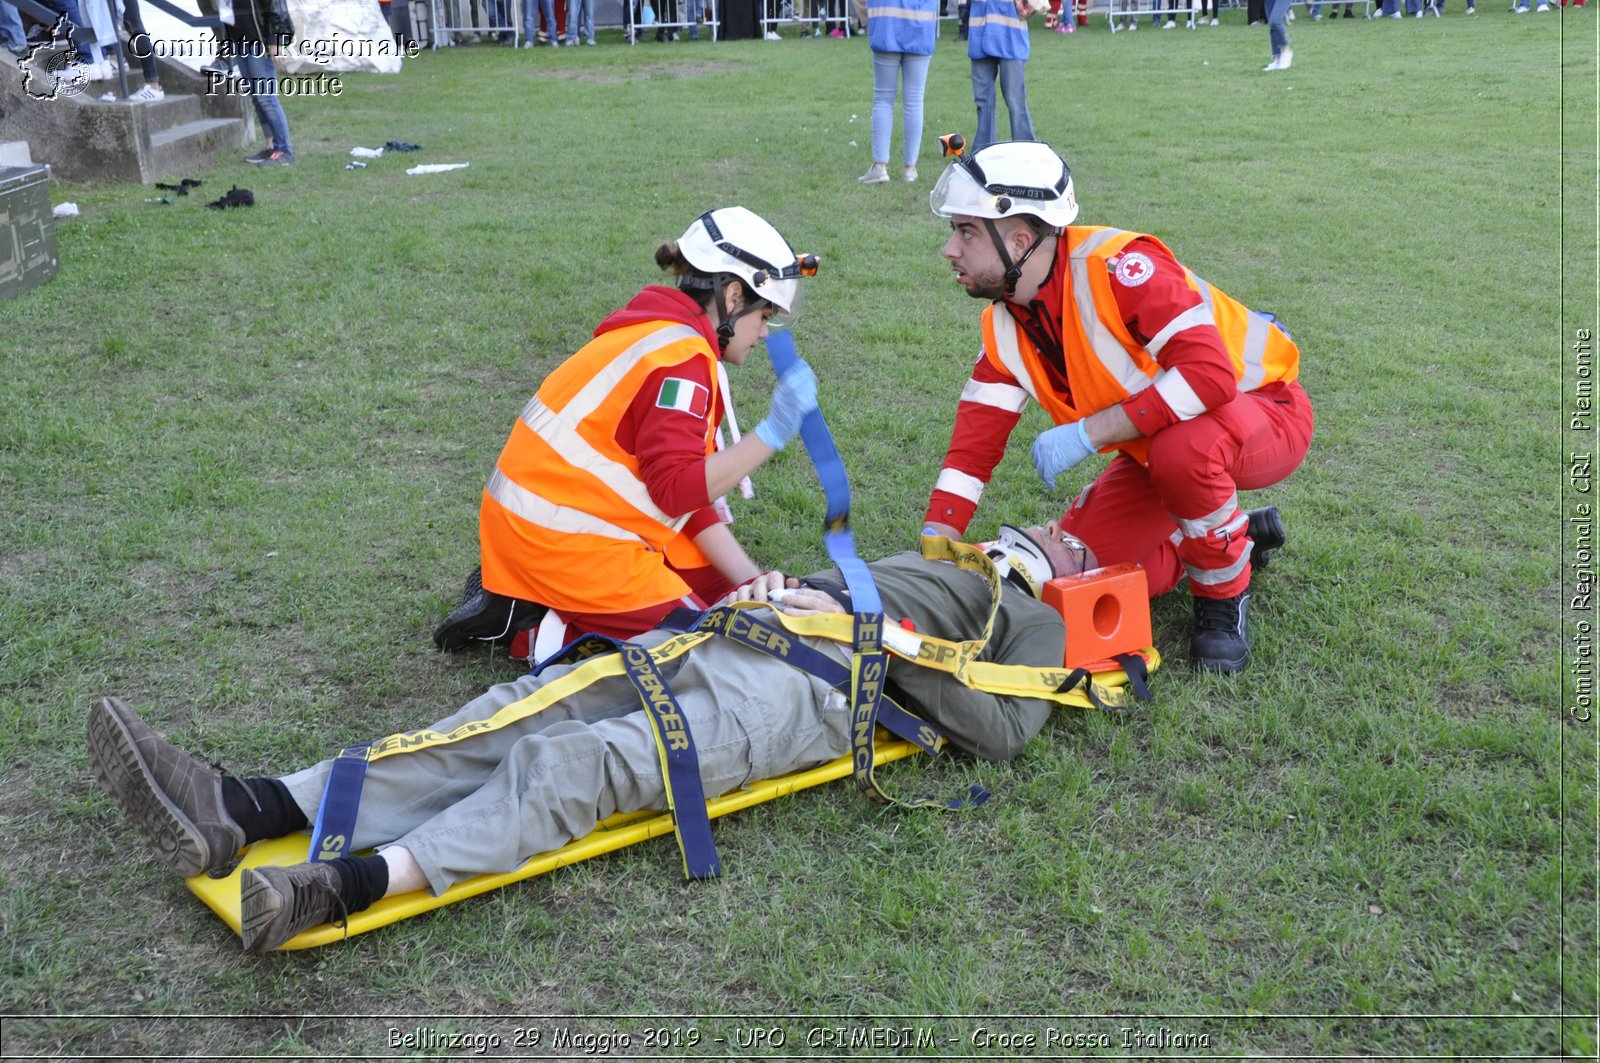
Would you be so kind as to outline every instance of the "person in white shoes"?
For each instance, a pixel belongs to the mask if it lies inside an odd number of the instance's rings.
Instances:
[[[1286,26],[1286,18],[1290,5],[1290,0],[1271,0],[1267,12],[1270,42],[1272,51],[1272,60],[1263,71],[1289,70],[1292,61],[1293,53],[1289,46],[1289,38]]]
[[[153,102],[164,98],[165,93],[160,83],[158,69],[151,40],[144,26],[138,0],[123,0],[123,25],[128,35],[126,56],[128,60],[139,60],[144,85],[127,96],[128,102]],[[100,97],[101,102],[113,102],[117,97],[115,91],[109,91]],[[116,67],[112,63],[112,77]]]
[[[870,0],[867,9],[867,34],[872,56],[874,82],[871,127],[872,165],[858,180],[865,185],[889,182],[888,164],[897,87],[903,94],[901,113],[903,178],[906,182],[916,181],[923,125],[923,101],[929,63],[934,49],[938,14],[936,0]]]

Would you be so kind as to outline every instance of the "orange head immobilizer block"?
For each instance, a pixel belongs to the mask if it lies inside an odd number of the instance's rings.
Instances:
[[[1044,585],[1041,599],[1060,613],[1066,625],[1065,667],[1083,667],[1104,662],[1107,668],[1117,667],[1111,657],[1144,649],[1153,644],[1147,582],[1144,570],[1134,563],[1090,569],[1080,574],[1049,579]]]

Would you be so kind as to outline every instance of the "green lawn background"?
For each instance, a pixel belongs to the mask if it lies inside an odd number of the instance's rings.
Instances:
[[[1444,20],[1296,22],[1294,70],[1267,76],[1267,35],[1233,10],[1215,30],[1036,36],[1027,79],[1036,128],[1072,162],[1085,222],[1154,232],[1205,278],[1286,322],[1299,340],[1319,423],[1311,456],[1290,482],[1251,498],[1283,508],[1292,542],[1255,588],[1256,662],[1237,680],[1188,672],[1186,594],[1154,603],[1158,645],[1168,657],[1152,702],[1124,721],[1063,713],[1011,766],[911,762],[890,773],[900,791],[990,785],[997,800],[963,816],[882,812],[844,783],[718,822],[724,879],[684,885],[671,842],[655,842],[313,953],[253,958],[144,852],[89,777],[82,725],[93,695],[117,692],[178,741],[242,774],[290,771],[356,740],[431,721],[515,669],[484,655],[439,656],[427,638],[474,559],[476,495],[514,417],[539,380],[654,272],[651,251],[710,205],[745,203],[824,260],[795,331],[853,478],[857,543],[869,557],[912,541],[977,341],[977,314],[936,254],[946,232],[925,203],[941,164],[925,149],[920,182],[865,188],[871,72],[865,41],[734,42],[533,51],[464,46],[418,57],[397,77],[346,76],[340,98],[286,100],[299,162],[262,173],[226,159],[199,173],[205,197],[249,186],[258,205],[231,212],[149,204],[145,187],[56,185],[84,213],[59,227],[61,276],[0,312],[0,926],[5,930],[0,1005],[6,1052],[387,1055],[388,1027],[512,1033],[528,1015],[703,1015],[699,1050],[735,1059],[739,1015],[990,1016],[989,1029],[1041,1030],[1033,1015],[1133,1015],[1207,1041],[1216,1056],[1593,1053],[1595,1000],[1594,727],[1563,716],[1562,388],[1572,330],[1594,324],[1595,12],[1465,18],[1454,0]],[[762,470],[734,528],[759,563],[820,568],[821,493],[796,447]],[[1042,492],[1025,454],[1035,410],[997,473],[973,531],[1056,515],[1083,478]],[[974,124],[964,51],[946,35],[931,64],[925,139]],[[761,357],[732,377],[744,422],[760,417],[772,376]],[[392,139],[425,147],[347,172],[348,148]],[[633,1032],[640,1051],[647,1019],[568,1019],[538,1028]],[[827,1055],[800,1018],[779,1020],[794,1054]],[[969,1043],[973,1021],[946,1019],[957,1057],[1006,1054]],[[1130,1020],[1084,1018],[1055,1025],[1114,1034]],[[406,177],[406,165],[454,160],[468,170]]]

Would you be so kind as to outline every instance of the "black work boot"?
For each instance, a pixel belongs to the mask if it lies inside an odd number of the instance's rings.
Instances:
[[[1257,571],[1265,570],[1274,555],[1286,542],[1286,529],[1275,505],[1246,511],[1248,522],[1248,534],[1254,544],[1250,560],[1251,567]]]
[[[433,638],[439,648],[446,651],[455,651],[471,643],[481,641],[508,643],[516,633],[535,626],[547,611],[547,607],[485,590],[482,585],[481,566],[473,569],[466,582],[461,602],[434,631]]]
[[[117,698],[98,698],[89,715],[88,740],[91,765],[97,782],[156,849],[157,857],[177,875],[187,878],[225,866],[245,844],[245,832],[227,812],[222,794],[223,773],[179,751],[155,732]]]
[[[1195,623],[1191,641],[1191,661],[1196,667],[1206,670],[1227,673],[1240,671],[1246,666],[1249,656],[1247,609],[1250,594],[1245,592],[1232,598],[1216,599],[1195,596],[1193,600]]]

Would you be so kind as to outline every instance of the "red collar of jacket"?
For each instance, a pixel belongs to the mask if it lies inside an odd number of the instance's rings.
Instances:
[[[642,290],[622,308],[608,315],[593,331],[596,337],[613,330],[651,321],[669,321],[684,324],[697,329],[720,359],[720,345],[706,313],[693,299],[678,290],[659,285],[649,285]]]

